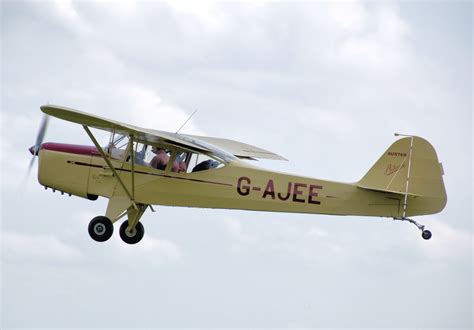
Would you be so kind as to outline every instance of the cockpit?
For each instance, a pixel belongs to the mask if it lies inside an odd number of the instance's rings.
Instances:
[[[223,167],[230,161],[236,159],[235,155],[230,154],[204,142],[193,139],[192,143],[211,151],[207,152],[193,150],[183,147],[178,147],[174,145],[163,142],[152,143],[136,142],[130,143],[129,137],[121,134],[112,134],[108,144],[104,149],[107,155],[112,159],[128,162],[134,161],[135,165],[143,166],[160,171],[168,171],[178,173],[190,173],[215,169]],[[129,150],[133,149],[133,155]]]

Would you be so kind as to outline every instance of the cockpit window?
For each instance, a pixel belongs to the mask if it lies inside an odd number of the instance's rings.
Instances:
[[[154,147],[155,155],[149,162],[149,166],[153,168],[164,170],[166,169],[176,173],[189,173],[218,168],[224,166],[223,162],[215,159],[206,155],[177,149],[171,152],[168,150]]]
[[[122,160],[125,155],[127,146],[129,141],[129,137],[126,136],[121,134],[116,134],[112,133],[110,137],[109,142],[107,146],[103,148],[106,153],[110,158],[118,160]]]
[[[130,139],[128,136],[119,134],[111,134],[108,146],[104,148],[110,158],[122,161],[131,162],[131,156],[130,151],[133,151],[134,160],[135,164],[152,168],[158,170],[175,172],[176,173],[191,173],[219,168],[224,166],[227,161],[231,161],[235,157],[224,152],[213,150],[211,156],[201,153],[192,152],[188,150],[171,148],[163,146],[151,145],[135,142],[130,147]]]
[[[196,172],[212,169],[219,168],[224,166],[224,163],[215,159],[212,158],[206,155],[202,154],[193,153],[191,156],[188,166],[187,171],[187,173]]]
[[[112,140],[112,144],[113,144],[115,148],[122,149],[126,147],[129,141],[129,138],[126,136],[121,134],[117,134],[113,136]]]

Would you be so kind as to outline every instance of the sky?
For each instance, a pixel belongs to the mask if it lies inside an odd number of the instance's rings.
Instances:
[[[323,2],[215,2],[1,1],[1,129],[0,152],[1,176],[1,328],[269,327],[352,328],[473,328],[472,131],[472,2],[451,1]],[[147,128],[176,131],[194,110],[199,110],[181,132],[234,139],[264,148],[288,158],[290,162],[258,161],[260,167],[341,182],[357,182],[395,139],[394,131],[422,136],[433,144],[444,167],[448,204],[442,213],[416,218],[434,233],[432,240],[424,241],[415,226],[388,219],[181,208],[156,206],[156,213],[147,212],[141,220],[145,227],[145,238],[135,246],[123,244],[117,232],[105,244],[92,241],[86,230],[91,218],[105,213],[107,199],[92,201],[45,191],[36,180],[36,166],[30,176],[25,176],[31,157],[27,149],[34,144],[42,116],[39,107],[47,103],[62,105]],[[51,118],[45,141],[92,144],[80,126]]]

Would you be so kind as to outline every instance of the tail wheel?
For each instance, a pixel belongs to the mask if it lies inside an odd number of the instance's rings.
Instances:
[[[106,241],[112,236],[114,228],[112,223],[110,219],[104,216],[98,216],[93,218],[89,224],[88,229],[89,234],[93,240],[100,242]]]
[[[129,222],[128,221],[124,221],[120,227],[120,236],[123,241],[128,244],[135,244],[137,243],[143,238],[144,234],[144,227],[141,222],[138,222],[135,227],[135,228],[130,231],[128,229]]]
[[[423,239],[428,240],[432,237],[432,233],[428,230],[424,230],[423,229],[422,234]]]

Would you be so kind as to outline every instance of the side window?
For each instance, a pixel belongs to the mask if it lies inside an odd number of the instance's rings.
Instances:
[[[175,172],[183,173],[187,173],[187,172],[189,161],[191,157],[191,153],[187,151],[178,150],[177,149],[176,154],[172,168],[172,171]]]
[[[222,162],[216,160],[206,155],[194,153],[188,151],[177,149],[171,152],[170,150],[155,148],[150,146],[149,149],[152,150],[150,159],[145,157],[145,162],[150,167],[162,170],[169,169],[169,171],[177,173],[190,173],[212,169],[224,166]],[[170,166],[169,162],[173,162]]]
[[[162,147],[157,146],[145,145],[145,147],[140,155],[143,156],[143,165],[159,170],[165,170],[170,160],[171,156],[171,151]]]
[[[135,144],[134,146],[135,158],[135,164],[139,165],[148,166],[148,162],[146,161],[147,155],[147,151],[149,154],[150,149],[149,146],[141,143],[138,143],[138,145]]]
[[[152,160],[156,155],[154,147],[150,145],[146,145],[144,144],[142,148],[138,148],[140,157],[144,157],[142,158],[144,166],[150,166],[150,164]]]
[[[112,141],[109,145],[109,151],[112,159],[123,160],[125,155],[128,157],[124,161],[130,162],[129,143],[129,137],[120,136],[123,137]],[[145,166],[149,166],[150,161],[154,155],[151,151],[152,150],[151,146],[141,143],[133,142],[133,148],[135,164]]]
[[[200,153],[196,153],[180,149],[175,149],[171,150],[164,147],[133,142],[133,148],[135,164],[152,168],[160,171],[168,170],[177,173],[190,173],[208,170],[223,167],[224,163],[216,159]],[[114,159],[129,162],[131,161],[129,138],[128,136],[117,134],[112,134],[108,146],[104,148],[111,158]]]
[[[105,151],[109,154],[110,158],[118,160],[122,160],[125,155],[127,146],[129,141],[129,139],[127,136],[118,134],[111,134],[111,137],[108,145]]]
[[[197,172],[212,169],[219,168],[223,166],[224,166],[224,164],[206,155],[193,153],[190,158],[187,168],[187,173]]]
[[[187,165],[190,158],[190,152],[185,151],[181,150],[170,150],[160,146],[142,145],[142,147],[139,145],[137,149],[136,156],[136,163],[142,165],[150,167],[159,170],[164,170],[168,169],[173,172],[184,173],[187,171]]]

